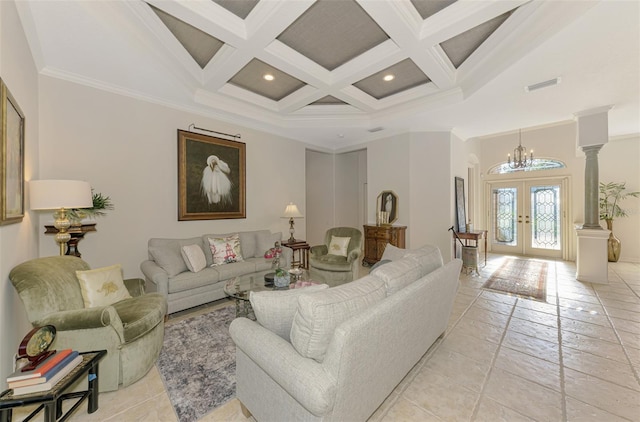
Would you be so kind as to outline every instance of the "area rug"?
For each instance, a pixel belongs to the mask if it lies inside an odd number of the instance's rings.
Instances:
[[[487,289],[542,301],[546,301],[546,285],[547,263],[539,261],[521,259],[507,258],[505,262],[492,274],[482,287]]]
[[[235,315],[235,307],[229,306],[166,325],[164,342],[157,365],[172,404],[180,422],[195,421],[226,402],[235,397],[235,346],[229,334],[228,328]]]

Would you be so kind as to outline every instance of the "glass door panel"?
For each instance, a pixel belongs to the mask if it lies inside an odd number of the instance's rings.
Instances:
[[[509,253],[549,257],[562,257],[562,231],[561,182],[544,184],[539,181],[522,182],[492,183],[490,190],[490,225],[491,231],[490,235],[492,251],[500,253]]]

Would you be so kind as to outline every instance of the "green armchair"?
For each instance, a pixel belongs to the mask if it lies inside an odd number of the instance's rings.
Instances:
[[[108,306],[85,308],[80,286],[75,271],[90,270],[88,264],[79,258],[71,256],[55,256],[35,259],[17,265],[8,276],[25,306],[29,320],[34,327],[50,324],[56,327],[57,333],[52,348],[59,350],[69,348],[79,351],[107,350],[107,354],[99,364],[100,374],[99,391],[112,391],[131,384],[144,376],[156,362],[163,344],[164,332],[164,319],[167,309],[166,299],[158,293],[144,294],[144,281],[140,279],[124,280],[125,286],[132,297]]]
[[[325,234],[324,244],[311,247],[309,260],[310,270],[310,274],[312,278],[326,283],[333,286],[357,279],[360,265],[360,258],[362,251],[362,235],[361,231],[355,228],[347,227],[336,227],[328,230]],[[329,252],[332,236],[344,238],[350,238],[347,248],[346,256],[331,254]]]

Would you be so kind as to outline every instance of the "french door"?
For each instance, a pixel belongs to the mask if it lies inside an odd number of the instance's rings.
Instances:
[[[564,183],[560,178],[550,180],[534,180],[490,183],[489,195],[490,211],[490,228],[491,250],[498,253],[513,254],[521,254],[530,256],[553,257],[562,258],[562,250],[564,243],[565,222],[563,216],[567,214],[563,208],[563,189]]]

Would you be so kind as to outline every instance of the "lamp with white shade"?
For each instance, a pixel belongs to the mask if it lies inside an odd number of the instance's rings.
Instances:
[[[77,208],[91,208],[93,205],[91,188],[89,183],[84,181],[68,180],[33,180],[29,182],[29,188],[30,208],[33,210],[57,210],[54,214],[55,220],[54,225],[58,231],[55,238],[60,248],[60,255],[64,255],[64,247],[71,237],[67,231],[71,224],[67,216],[67,210]]]
[[[289,230],[290,234],[290,237],[287,242],[290,243],[295,243],[296,239],[294,237],[294,231],[295,233],[294,224],[294,218],[301,218],[304,216],[300,212],[298,208],[294,203],[290,202],[286,207],[284,214],[281,218],[289,218],[289,222],[290,226]]]

